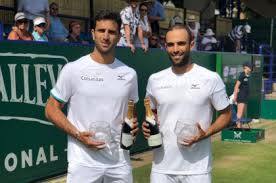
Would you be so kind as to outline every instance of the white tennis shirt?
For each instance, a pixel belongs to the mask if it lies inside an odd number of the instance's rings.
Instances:
[[[83,144],[70,136],[68,136],[68,163],[79,163],[85,166],[94,167],[113,167],[125,165],[130,163],[129,152],[121,149],[120,146],[120,140],[121,124],[126,116],[128,100],[138,101],[138,95],[137,76],[135,70],[127,66],[117,59],[116,58],[112,64],[101,64],[91,59],[90,55],[86,55],[76,61],[66,64],[59,75],[56,85],[51,91],[51,95],[56,99],[64,103],[68,103],[68,109],[67,119],[80,131],[88,131],[90,124],[97,121],[105,121],[109,123],[111,128],[111,145],[103,150],[96,151],[88,148]]]
[[[187,118],[199,123],[205,132],[212,123],[213,107],[217,110],[225,109],[229,104],[229,100],[225,90],[225,86],[222,80],[218,74],[208,70],[198,65],[194,64],[192,69],[187,73],[178,75],[172,72],[172,68],[171,67],[150,76],[147,87],[147,94],[151,99],[153,109],[157,109],[158,117],[160,124],[160,130],[162,135],[163,145],[162,147],[154,150],[154,157],[152,171],[158,173],[182,175],[203,174],[211,171],[211,139],[208,138],[196,143],[194,147],[187,148],[177,143],[177,138],[174,132],[175,125],[178,120]]]

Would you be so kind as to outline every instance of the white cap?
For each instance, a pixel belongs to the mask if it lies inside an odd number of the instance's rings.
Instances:
[[[247,24],[243,26],[245,27],[244,28],[247,33],[251,33],[251,26]]]
[[[21,20],[26,18],[24,13],[23,12],[20,12],[16,13],[16,14],[14,18],[15,21]]]
[[[171,27],[178,24],[183,24],[183,21],[181,17],[177,15],[175,16],[170,20],[169,25]]]
[[[206,36],[214,36],[215,34],[212,29],[209,28],[205,31],[207,32],[203,35]]]
[[[46,23],[45,18],[41,17],[38,17],[34,19],[33,22],[34,26],[36,26],[42,23]]]

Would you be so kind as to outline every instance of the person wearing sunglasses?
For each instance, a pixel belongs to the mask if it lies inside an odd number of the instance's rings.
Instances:
[[[152,48],[160,48],[159,42],[159,38],[158,34],[154,33],[152,33],[151,37],[149,39],[149,47]]]
[[[26,15],[22,12],[17,12],[14,18],[15,22],[15,24],[12,28],[12,31],[9,33],[8,40],[22,40],[29,41],[33,40],[33,39],[32,35],[28,32],[29,23],[25,16]]]
[[[136,49],[134,44],[136,35],[138,35],[138,37],[141,42],[141,48],[146,52],[149,48],[145,46],[143,36],[143,32],[140,23],[140,16],[138,8],[138,3],[142,0],[124,0],[126,1],[128,5],[122,10],[121,10],[120,14],[122,22],[121,29],[120,31],[121,37],[117,45],[118,46],[129,47],[132,53],[136,53],[135,52]]]
[[[143,37],[144,43],[147,48],[149,47],[149,40],[148,40],[152,33],[150,25],[147,14],[148,10],[147,4],[146,3],[142,3],[139,5],[140,19],[140,26],[143,32]],[[142,47],[142,45],[140,40],[137,35],[135,41],[135,46],[138,47]]]
[[[46,27],[46,22],[45,18],[41,17],[36,17],[33,21],[34,25],[34,29],[32,34],[35,41],[49,42],[48,41],[48,39],[45,33]]]
[[[67,36],[69,35],[69,32],[65,27],[60,18],[59,16],[58,18],[59,9],[58,4],[54,2],[53,1],[50,5],[50,21],[51,23],[49,27],[48,34],[47,33],[49,40],[50,40],[54,42],[68,42]]]

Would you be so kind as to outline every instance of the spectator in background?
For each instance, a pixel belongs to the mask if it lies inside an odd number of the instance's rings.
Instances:
[[[51,41],[62,42],[67,42],[68,31],[63,24],[58,16],[58,9],[59,11],[58,4],[54,2],[50,4],[50,20],[51,24],[49,28],[48,35],[49,33],[49,38]]]
[[[22,40],[29,41],[33,40],[33,39],[32,35],[28,32],[28,29],[29,25],[28,20],[23,12],[17,12],[14,18],[15,22],[15,26],[12,27],[12,31],[10,32],[8,36],[8,40]]]
[[[170,20],[169,24],[169,28],[178,24],[180,24],[180,25],[184,23],[182,17],[180,15],[176,15]]]
[[[81,26],[79,22],[75,21],[71,21],[69,24],[69,36],[67,38],[70,43],[75,43],[88,44],[88,42],[81,39],[80,35],[81,33]]]
[[[49,5],[48,0],[18,0],[17,9],[18,12],[24,12],[26,17],[30,22],[30,25],[32,28],[33,24],[33,20],[37,17],[43,17],[45,18],[47,27],[46,28],[48,29],[50,25],[49,14]]]
[[[212,29],[208,28],[210,29],[207,29],[205,34],[204,35],[202,40],[201,41],[201,50],[206,51],[215,51],[216,49],[217,40],[216,39],[214,36],[215,35]]]
[[[160,49],[165,50],[166,48],[166,38],[164,33],[160,33],[159,40]]]
[[[46,29],[46,21],[44,17],[38,17],[33,20],[34,28],[32,35],[35,41],[48,42],[48,39],[45,33]]]
[[[158,34],[160,33],[160,30],[159,21],[164,21],[165,19],[165,11],[163,5],[157,0],[145,0],[147,1],[144,1],[148,3],[149,11],[150,9],[149,16],[149,20],[151,24],[152,32]]]
[[[196,20],[196,19],[195,15],[189,15],[186,22],[187,22],[188,27],[192,33],[193,34],[194,42],[194,48],[193,46],[192,51],[197,51],[198,43],[199,40],[201,36],[199,31],[200,27],[199,21],[198,23]]]
[[[142,49],[147,52],[147,48],[144,42],[143,35],[143,31],[140,24],[140,16],[138,8],[138,0],[127,0],[128,4],[128,6],[123,9],[120,13],[121,18],[122,22],[120,33],[121,33],[121,37],[120,40],[117,45],[120,46],[125,46],[130,48],[132,53],[136,52],[135,51],[134,41],[135,39],[136,34],[137,34],[141,44]]]
[[[160,48],[159,39],[159,38],[158,34],[154,33],[152,33],[152,35],[149,40],[149,47],[152,48]]]
[[[144,43],[147,48],[149,47],[149,40],[148,40],[151,35],[152,34],[150,25],[147,14],[148,10],[147,4],[145,3],[141,3],[139,7],[140,17],[140,25],[142,29],[143,33],[143,35]],[[141,43],[138,37],[136,36],[135,42],[135,46],[138,47],[142,47]]]
[[[242,45],[242,39],[249,33],[251,33],[251,26],[247,24],[245,25],[239,25],[234,27],[231,31],[226,38],[224,47],[225,49],[225,51],[232,52],[241,52],[241,51],[245,45]]]

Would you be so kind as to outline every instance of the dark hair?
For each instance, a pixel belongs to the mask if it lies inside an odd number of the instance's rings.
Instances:
[[[58,4],[54,2],[52,2],[49,6],[50,8],[55,5],[58,7]]]
[[[118,26],[118,31],[120,32],[121,25],[122,23],[121,19],[120,14],[116,12],[112,12],[108,10],[99,10],[101,11],[97,12],[96,16],[95,16],[93,28],[95,29],[96,27],[96,23],[97,21],[106,20],[110,20],[116,22]]]
[[[147,3],[143,2],[139,5],[139,10],[140,10],[142,6],[146,6],[148,10],[148,8]]]
[[[75,25],[79,25],[81,24],[77,21],[73,21],[75,20],[71,21],[70,21],[68,26],[69,30],[69,33],[72,33],[73,30],[72,29]]]
[[[193,34],[188,27],[188,26],[181,24],[178,24],[174,25],[170,27],[169,28],[166,34],[167,36],[167,33],[176,29],[181,29],[186,30],[186,31],[188,34],[189,39],[189,43],[194,40],[194,35]]]

